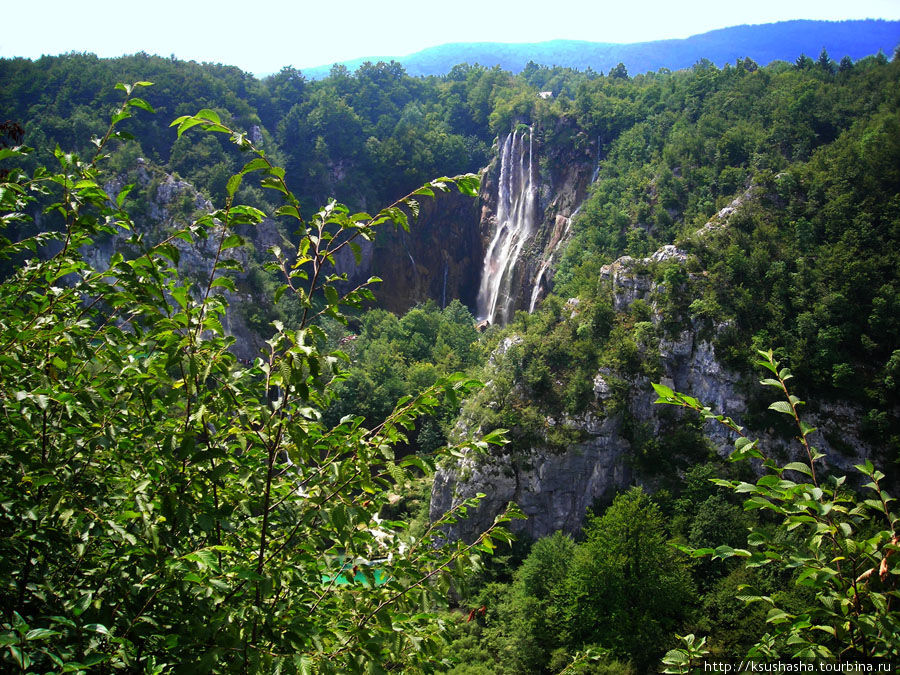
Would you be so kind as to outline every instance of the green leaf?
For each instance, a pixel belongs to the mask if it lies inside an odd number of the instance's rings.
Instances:
[[[286,195],[289,193],[281,181],[271,177],[265,177],[260,182],[261,187],[269,189],[273,189],[281,192]]]
[[[116,203],[119,208],[121,208],[123,204],[125,199],[130,192],[136,185],[133,183],[123,187],[118,194],[116,198]]]
[[[236,292],[234,281],[231,277],[218,277],[211,283],[211,288],[215,288],[219,287],[224,288],[232,292]]]
[[[239,272],[243,272],[243,267],[241,263],[237,260],[229,258],[221,260],[216,264],[214,268],[216,271],[225,270],[235,271]]]
[[[170,293],[171,295],[182,308],[187,308],[188,302],[188,289],[183,286],[171,288]]]
[[[229,234],[223,241],[221,248],[222,251],[227,250],[231,248],[238,247],[244,245],[245,241],[240,235],[234,234]]]
[[[256,224],[262,221],[267,216],[260,210],[252,206],[240,204],[232,206],[229,213],[229,221],[235,223],[241,223]]]
[[[751,457],[759,459],[763,457],[757,447],[758,440],[744,437],[739,437],[735,442],[735,449],[731,454],[729,458],[732,462],[743,460]]]
[[[507,429],[498,428],[484,435],[482,439],[484,442],[496,445],[503,445],[509,443],[509,439],[504,436],[508,433]]]
[[[660,398],[661,399],[669,399],[674,398],[675,395],[672,389],[664,385],[656,383],[651,383],[653,388]],[[656,401],[659,402],[668,402],[666,401]]]
[[[186,117],[174,121],[170,126],[178,125],[177,134],[177,138],[180,138],[184,132],[197,125],[203,124],[203,121],[194,118]]]
[[[109,629],[105,625],[98,623],[94,623],[90,624],[85,624],[84,629],[88,631],[95,632],[102,635],[110,635]]]
[[[128,100],[127,105],[139,108],[151,113],[156,113],[155,109],[148,103],[143,99],[134,97]]]
[[[809,466],[805,464],[798,462],[791,462],[783,467],[784,470],[791,470],[801,472],[807,475],[812,476],[812,472]]]
[[[480,178],[475,174],[468,174],[458,176],[454,179],[458,190],[462,194],[472,197],[477,197],[478,195],[480,184]]]
[[[433,468],[426,464],[422,457],[414,455],[408,455],[399,461],[398,465],[402,467],[410,466],[414,466],[420,469],[425,475],[429,475],[433,470]]]
[[[23,654],[21,648],[15,645],[9,645],[8,649],[14,660],[19,666],[22,671],[24,671],[31,665],[31,661],[27,654]]]
[[[27,640],[39,640],[62,634],[62,632],[44,628],[38,628],[30,630],[26,633],[25,638]]]
[[[790,405],[787,401],[776,401],[769,406],[769,409],[788,415],[793,416],[793,411]]]
[[[331,307],[337,307],[339,303],[339,296],[335,288],[331,286],[324,286],[323,290],[326,300]]]
[[[214,110],[208,109],[202,109],[198,111],[194,117],[209,121],[215,124],[220,124],[221,120],[218,114]]]
[[[228,180],[226,186],[226,192],[228,196],[233,196],[238,189],[242,181],[243,176],[242,172],[231,176]]]
[[[247,162],[241,170],[241,175],[260,170],[265,170],[269,168],[268,160],[258,157]]]
[[[290,205],[283,205],[276,210],[275,213],[276,216],[287,216],[292,217],[298,220],[302,220],[300,213],[296,206]]]

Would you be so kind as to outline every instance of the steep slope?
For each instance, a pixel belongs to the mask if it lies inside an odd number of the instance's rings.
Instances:
[[[480,228],[485,253],[481,268],[477,312],[479,320],[505,325],[517,310],[532,310],[546,289],[552,273],[550,266],[569,234],[571,219],[586,195],[596,165],[597,143],[573,128],[572,120],[563,118],[552,122],[553,127],[519,124],[499,141],[497,156],[483,173]],[[582,149],[573,152],[572,147],[547,141],[571,131],[578,137],[571,142]]]
[[[141,216],[138,220],[138,230],[132,234],[122,231],[115,236],[105,235],[81,251],[86,261],[102,272],[106,269],[113,255],[135,253],[166,239],[178,230],[187,228],[193,220],[214,210],[213,204],[190,183],[176,178],[141,157],[130,168],[107,183],[105,189],[110,195],[118,194],[127,184],[134,184],[127,200],[134,213]],[[257,226],[236,228],[251,246],[235,248],[227,255],[235,260],[235,271],[230,273],[235,283],[235,291],[222,288],[212,289],[213,294],[222,294],[229,304],[222,320],[225,335],[235,338],[230,350],[240,359],[246,362],[258,356],[270,329],[267,323],[277,315],[261,279],[262,271],[260,260],[272,246],[284,246],[287,239],[273,220],[266,219]],[[189,244],[178,237],[172,240],[172,255],[180,272],[193,283],[192,294],[199,301],[218,259],[218,240],[213,236]],[[35,220],[40,225],[41,219],[39,215]]]
[[[723,459],[730,454],[737,436],[712,420],[700,426],[692,417],[653,405],[657,396],[650,383],[656,381],[677,391],[688,392],[716,411],[725,411],[766,446],[787,454],[800,450],[751,410],[759,408],[762,394],[751,378],[723,364],[715,349],[717,326],[711,331],[700,321],[686,321],[673,333],[664,328],[672,291],[692,297],[703,275],[690,275],[676,290],[666,285],[660,272],[687,266],[688,254],[669,244],[643,260],[625,256],[602,268],[599,283],[610,296],[618,321],[632,325],[638,336],[634,363],[597,368],[586,390],[581,411],[573,414],[541,407],[529,430],[513,429],[513,443],[494,454],[471,454],[455,464],[442,466],[435,475],[429,514],[434,521],[463,500],[485,494],[477,509],[448,528],[448,536],[470,541],[492,523],[511,501],[517,504],[528,518],[511,524],[512,529],[536,540],[561,530],[573,534],[582,527],[587,510],[610,500],[619,491],[636,483],[656,490],[676,477],[662,475],[708,459],[713,452]],[[515,333],[503,339],[492,355],[486,371],[487,387],[468,404],[456,427],[460,435],[485,433],[492,425],[484,411],[502,409],[525,410],[532,402],[529,387],[503,374],[517,371],[523,359],[523,338]],[[868,457],[881,457],[878,445],[864,439],[860,423],[866,413],[858,404],[823,402],[805,416],[806,421],[820,430],[811,441],[828,456],[831,467],[845,472]],[[578,298],[570,298],[560,310],[554,329],[576,334],[593,320]],[[698,236],[724,227],[735,212],[734,206],[710,222]],[[635,323],[635,313],[650,320]]]
[[[794,429],[773,417],[753,363],[757,349],[775,348],[794,374],[793,392],[810,404],[802,410],[807,422],[818,427],[813,443],[827,455],[827,470],[844,471],[865,456],[874,459],[894,481],[900,444],[900,279],[896,262],[900,245],[900,99],[897,95],[900,62],[875,57],[839,70],[831,64],[716,69],[702,65],[687,73],[585,84],[575,103],[577,131],[540,146],[541,156],[559,156],[561,165],[583,162],[585,138],[598,137],[601,160],[597,178],[580,208],[553,277],[553,289],[530,313],[518,312],[503,330],[493,329],[493,353],[483,373],[486,388],[468,403],[455,430],[459,435],[508,428],[510,443],[501,451],[469,455],[437,472],[432,497],[433,518],[475,493],[488,495],[470,521],[455,523],[449,535],[468,538],[511,501],[519,502],[529,519],[516,526],[533,537],[579,528],[587,508],[631,483],[678,492],[681,475],[696,462],[722,462],[734,439],[722,430],[654,405],[651,382],[661,382],[735,418],[768,447],[790,455]],[[509,308],[529,309],[532,288],[513,274]],[[517,269],[528,269],[524,246]]]
[[[397,227],[380,230],[374,242],[363,246],[363,256],[358,266],[349,254],[339,261],[338,270],[347,274],[353,283],[359,283],[374,275],[384,280],[375,287],[378,305],[396,313],[402,313],[418,303],[432,300],[444,308],[454,299],[459,299],[469,307],[474,307],[478,288],[478,271],[483,250],[478,228],[477,200],[457,194],[441,194],[437,200],[425,199],[421,201],[418,217],[411,219],[409,233]]]

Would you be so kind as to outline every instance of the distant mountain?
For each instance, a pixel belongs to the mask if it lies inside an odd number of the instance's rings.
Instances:
[[[890,57],[900,42],[900,22],[868,19],[837,22],[801,20],[755,25],[743,25],[715,30],[686,38],[623,44],[568,40],[557,40],[535,43],[504,43],[482,42],[446,44],[426,49],[407,56],[384,56],[360,58],[341,63],[352,71],[366,61],[399,61],[412,76],[443,75],[458,63],[479,64],[490,67],[497,65],[516,74],[532,61],[542,65],[567,67],[607,72],[621,62],[633,74],[667,68],[674,70],[690,67],[704,57],[720,66],[748,56],[761,65],[777,60],[793,61],[802,54],[816,58],[824,47],[831,57],[838,60],[847,55],[855,60],[882,50]],[[302,69],[305,76],[316,79],[328,76],[331,65]]]

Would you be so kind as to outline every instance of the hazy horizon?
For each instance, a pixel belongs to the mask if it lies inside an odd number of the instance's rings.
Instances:
[[[862,0],[849,9],[846,4],[830,0],[788,3],[764,0],[751,7],[731,6],[709,0],[677,6],[657,0],[615,7],[587,6],[573,0],[558,0],[550,12],[543,2],[505,0],[471,9],[457,6],[440,14],[424,13],[414,0],[401,0],[385,7],[353,0],[337,5],[303,7],[274,4],[258,15],[246,12],[246,4],[228,0],[213,8],[162,0],[151,8],[130,9],[108,0],[79,5],[59,0],[49,0],[17,7],[14,28],[0,35],[0,57],[35,57],[85,51],[105,58],[144,52],[182,59],[233,65],[259,76],[273,73],[285,66],[306,69],[363,58],[404,57],[431,47],[455,43],[490,42],[517,44],[569,40],[622,44],[684,38],[731,26],[761,24],[800,19],[837,21],[860,19],[900,20],[900,5],[893,0]]]

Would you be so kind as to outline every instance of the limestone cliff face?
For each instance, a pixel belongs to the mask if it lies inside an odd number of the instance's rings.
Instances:
[[[565,421],[590,435],[588,440],[561,454],[542,447],[529,448],[523,452],[465,459],[455,466],[437,470],[434,480],[430,509],[431,519],[435,520],[459,502],[481,493],[485,494],[477,509],[469,511],[469,517],[458,521],[447,530],[450,538],[470,541],[492,524],[496,515],[502,512],[509,502],[515,502],[527,517],[526,521],[514,521],[510,528],[536,539],[559,530],[574,532],[580,528],[586,510],[594,501],[611,495],[614,490],[631,483],[634,476],[625,459],[630,447],[620,434],[620,419],[612,418],[601,419],[587,414],[583,419]]]
[[[410,232],[386,224],[377,234],[374,242],[362,245],[362,258],[358,267],[349,252],[337,262],[339,271],[347,274],[353,283],[359,283],[374,275],[384,280],[374,287],[377,303],[390,311],[401,313],[415,305],[430,299],[443,307],[456,298],[474,309],[483,250],[478,233],[478,205],[476,199],[453,192],[437,194],[435,199],[421,198],[419,218],[410,218]]]
[[[436,199],[421,199],[419,218],[410,218],[410,233],[388,226],[379,231],[374,242],[362,244],[362,254],[358,266],[348,250],[338,261],[338,271],[347,274],[351,284],[356,285],[375,275],[384,281],[375,287],[377,304],[399,314],[430,298],[442,307],[456,297],[476,312],[478,295],[485,265],[485,254],[497,229],[502,137],[497,144],[493,161],[480,172],[482,181],[479,198],[474,200],[455,193],[438,193]],[[570,232],[571,219],[586,196],[597,162],[597,143],[576,130],[573,120],[562,118],[552,130],[531,126],[536,200],[536,224],[518,259],[509,294],[515,300],[509,312],[532,309],[550,289],[555,262]],[[567,138],[566,144],[555,140],[562,136]]]
[[[135,218],[135,225],[147,243],[151,244],[186,226],[197,213],[213,211],[213,205],[188,182],[181,180],[139,159],[137,164],[127,175],[112,179],[105,187],[108,194],[116,195],[126,183],[135,182],[135,187],[130,196],[138,201],[142,213]],[[266,338],[250,319],[259,307],[270,302],[250,280],[247,269],[248,251],[241,247],[228,250],[228,256],[237,260],[245,270],[235,273],[236,293],[219,288],[213,291],[223,293],[229,305],[222,321],[225,332],[236,339],[231,351],[239,358],[248,360],[258,356]],[[214,267],[219,239],[216,234],[222,230],[213,230],[207,239],[197,238],[192,244],[176,238],[172,242],[179,251],[178,269],[184,277],[194,281],[195,291],[201,292]],[[138,254],[127,241],[131,234],[123,232],[117,235],[100,238],[91,246],[82,248],[81,254],[98,270],[105,269],[113,253]],[[237,230],[259,251],[265,251],[273,245],[283,245],[283,239],[273,220],[266,220],[255,227],[242,227]]]
[[[676,429],[686,412],[653,404],[657,397],[648,377],[600,368],[592,380],[593,399],[583,413],[574,418],[547,410],[544,429],[565,428],[578,440],[561,450],[549,442],[483,455],[470,455],[456,463],[439,468],[435,476],[430,511],[433,520],[462,500],[482,493],[486,495],[470,517],[451,526],[447,536],[469,540],[489,526],[510,500],[518,504],[528,520],[512,522],[511,528],[535,539],[559,530],[574,532],[581,527],[586,509],[597,500],[608,500],[617,489],[648,481],[633,460],[634,450],[625,423],[642,426],[653,438]],[[647,259],[624,257],[601,269],[601,282],[609,286],[616,311],[625,311],[638,299],[651,307],[651,320],[662,336],[646,347],[647,354],[659,355],[658,382],[691,395],[744,424],[758,378],[753,374],[733,372],[724,366],[716,354],[713,337],[721,327],[701,327],[689,320],[674,334],[661,330],[663,288],[647,271],[655,263],[685,265],[689,256],[673,246],[665,246]],[[805,411],[805,420],[819,428],[813,443],[828,455],[829,465],[845,470],[872,453],[861,439],[857,421],[864,416],[849,405],[825,405]],[[517,358],[515,347],[522,339],[514,336],[503,341],[490,360],[484,399],[489,407],[500,406],[499,400],[525,399],[524,387],[519,383],[504,391],[493,374],[502,370],[512,372],[506,360]],[[734,434],[714,421],[703,425],[704,436],[719,454],[726,457],[733,450]],[[767,427],[749,429],[763,446],[786,455],[799,450]],[[724,210],[701,231],[726,226],[731,211]],[[565,320],[578,321],[579,303],[573,298],[566,306]],[[478,433],[475,423],[464,415],[459,422],[459,433]],[[829,438],[841,438],[841,448],[832,447]]]
[[[560,118],[555,129],[547,130],[548,142],[542,151],[545,158],[541,172],[541,201],[543,213],[542,225],[531,246],[526,252],[521,299],[517,309],[532,311],[552,287],[552,278],[559,255],[568,241],[571,231],[571,222],[588,193],[588,189],[595,177],[601,148],[597,139],[590,139],[568,118]]]
[[[482,183],[478,200],[454,194],[439,194],[435,200],[422,199],[419,217],[410,221],[410,233],[386,227],[379,232],[374,243],[364,245],[360,265],[356,266],[349,253],[339,261],[339,271],[348,274],[352,284],[359,283],[374,275],[384,280],[376,289],[377,303],[398,314],[429,298],[442,306],[457,297],[477,314],[479,289],[486,271],[485,255],[497,230],[504,141],[504,136],[497,141],[494,160],[481,172]],[[514,266],[508,291],[511,303],[507,314],[532,309],[550,288],[557,255],[569,235],[572,216],[586,196],[597,161],[597,143],[581,136],[568,143],[552,142],[560,135],[579,135],[571,120],[562,118],[552,130],[528,126],[528,145],[519,145],[528,149],[533,167],[527,169],[533,180],[534,200],[534,225]],[[517,162],[525,158],[512,157]]]

